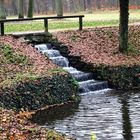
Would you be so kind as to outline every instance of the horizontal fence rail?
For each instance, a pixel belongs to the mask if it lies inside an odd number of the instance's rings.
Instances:
[[[45,32],[48,32],[48,20],[51,19],[57,19],[72,18],[79,18],[79,30],[82,30],[83,26],[83,19],[84,15],[74,15],[72,16],[63,16],[59,17],[57,16],[43,17],[28,18],[11,19],[4,19],[0,20],[0,34],[2,37],[5,33],[5,29],[4,31],[5,28],[4,23],[13,22],[27,21],[40,20],[44,20],[44,24]]]

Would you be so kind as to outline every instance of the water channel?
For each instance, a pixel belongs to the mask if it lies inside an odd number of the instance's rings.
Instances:
[[[98,81],[94,80],[94,77],[92,73],[85,73],[78,70],[74,68],[69,66],[68,60],[62,56],[58,50],[53,50],[50,44],[43,44],[35,46],[39,51],[50,58],[53,62],[62,67],[67,71],[78,81],[80,86],[79,91],[81,98],[81,102],[78,104],[72,104],[66,105],[61,108],[53,108],[55,109],[39,112],[33,116],[33,121],[37,123],[43,127],[55,129],[57,131],[64,133],[73,137],[79,140],[91,140],[91,135],[96,133],[97,140],[140,140],[140,91],[127,91],[129,92],[114,91],[108,88],[108,85],[106,81]]]

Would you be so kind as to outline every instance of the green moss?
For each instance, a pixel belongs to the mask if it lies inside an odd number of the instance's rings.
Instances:
[[[55,74],[53,73],[58,73],[67,72],[62,68],[61,67],[57,68],[48,70],[48,73]]]
[[[106,34],[110,37],[108,38],[112,38],[113,37],[113,33],[111,31],[107,31]]]
[[[2,48],[2,51],[5,58],[9,63],[24,64],[26,64],[28,61],[27,57],[23,55],[19,54],[16,54],[13,49],[9,46],[8,45],[4,45]]]
[[[78,81],[73,78],[70,78],[70,82],[74,84],[73,85],[77,88],[79,88],[79,84]]]
[[[131,55],[135,55],[133,56],[138,55],[140,54],[138,53],[140,53],[138,49],[131,44],[129,42],[128,47],[127,54]]]
[[[52,34],[48,33],[40,34],[31,34],[33,33],[24,35],[19,36],[19,35],[16,37],[22,37],[27,41],[25,42],[37,44],[47,42],[49,43],[52,38]]]
[[[57,140],[60,140],[62,136],[59,136],[61,135],[52,130],[49,130],[47,133],[47,139],[50,140],[55,140],[53,139]]]
[[[36,80],[41,77],[39,75],[31,74],[30,73],[26,74],[17,73],[14,79],[15,84],[16,83],[22,81],[23,79],[26,80],[27,79],[31,81]]]
[[[70,37],[71,41],[74,41],[74,43],[77,39],[78,38],[80,37],[77,35],[73,35]]]
[[[5,87],[0,95],[0,106],[2,106],[8,108],[15,108],[18,110],[20,110],[22,108],[26,109],[31,110],[37,109],[43,107],[47,105],[58,104],[65,103],[69,101],[75,102],[79,101],[78,91],[78,87],[74,79],[68,74],[55,74],[57,73],[53,74],[53,75],[40,78],[36,77],[33,76],[33,80],[24,80],[22,79],[22,75],[18,74],[17,76],[17,80],[21,80],[21,81],[16,83],[14,86],[10,87]]]
[[[110,84],[114,87],[118,89],[133,89],[135,87],[139,87],[140,85],[140,81],[138,76],[137,75],[139,72],[140,74],[140,67],[136,66],[129,67],[125,66],[112,67],[110,66],[99,66],[101,67],[96,67],[96,72],[98,76],[98,78],[103,79],[109,81]]]
[[[10,60],[9,59],[13,58],[13,51],[11,47],[7,46],[3,46],[2,50],[3,48],[3,53],[6,58],[6,59]]]

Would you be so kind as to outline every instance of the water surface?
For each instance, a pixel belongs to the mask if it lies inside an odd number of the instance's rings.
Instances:
[[[84,94],[81,94],[81,102],[77,105],[66,105],[65,107],[59,108],[60,109],[56,108],[55,109],[45,113],[45,110],[44,112],[40,112],[35,117],[34,115],[33,120],[43,126],[43,127],[52,128],[58,131],[74,137],[78,140],[90,140],[91,136],[91,132],[92,133],[96,134],[97,138],[97,140],[140,140],[140,93],[139,91],[135,92],[118,92],[113,93],[108,91],[109,90],[100,90],[102,91],[97,91]]]

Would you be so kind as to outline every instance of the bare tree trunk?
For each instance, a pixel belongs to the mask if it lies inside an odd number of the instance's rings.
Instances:
[[[4,5],[4,0],[0,0],[0,19],[6,19],[6,15]]]
[[[63,5],[62,0],[55,0],[56,8],[57,16],[63,16]]]
[[[14,15],[18,14],[18,11],[16,3],[18,1],[12,0],[12,6],[14,14]]]
[[[84,0],[81,0],[79,1],[80,11],[84,11],[85,10],[84,7],[85,9],[84,4]]]
[[[92,9],[92,1],[91,0],[87,0],[87,7],[88,11],[91,11]]]
[[[24,15],[28,15],[28,5],[29,1],[28,3],[29,0],[24,0],[24,8],[23,6],[24,10]]]
[[[52,0],[52,10],[54,14],[55,12],[55,0]]]
[[[96,0],[96,3],[97,9],[101,9],[101,0]]]
[[[66,4],[67,4],[67,12],[75,12],[78,9],[79,12],[79,9],[76,7],[76,5],[73,0],[66,0]],[[76,7],[76,8],[75,8]]]
[[[18,0],[18,18],[24,18],[24,0]]]
[[[124,53],[125,52],[127,51],[128,47],[128,27],[129,13],[129,0],[120,0],[120,27],[119,25],[120,31],[120,41],[119,48],[120,52]]]
[[[32,18],[33,16],[34,3],[34,0],[29,0],[28,9],[28,13],[27,17]]]

